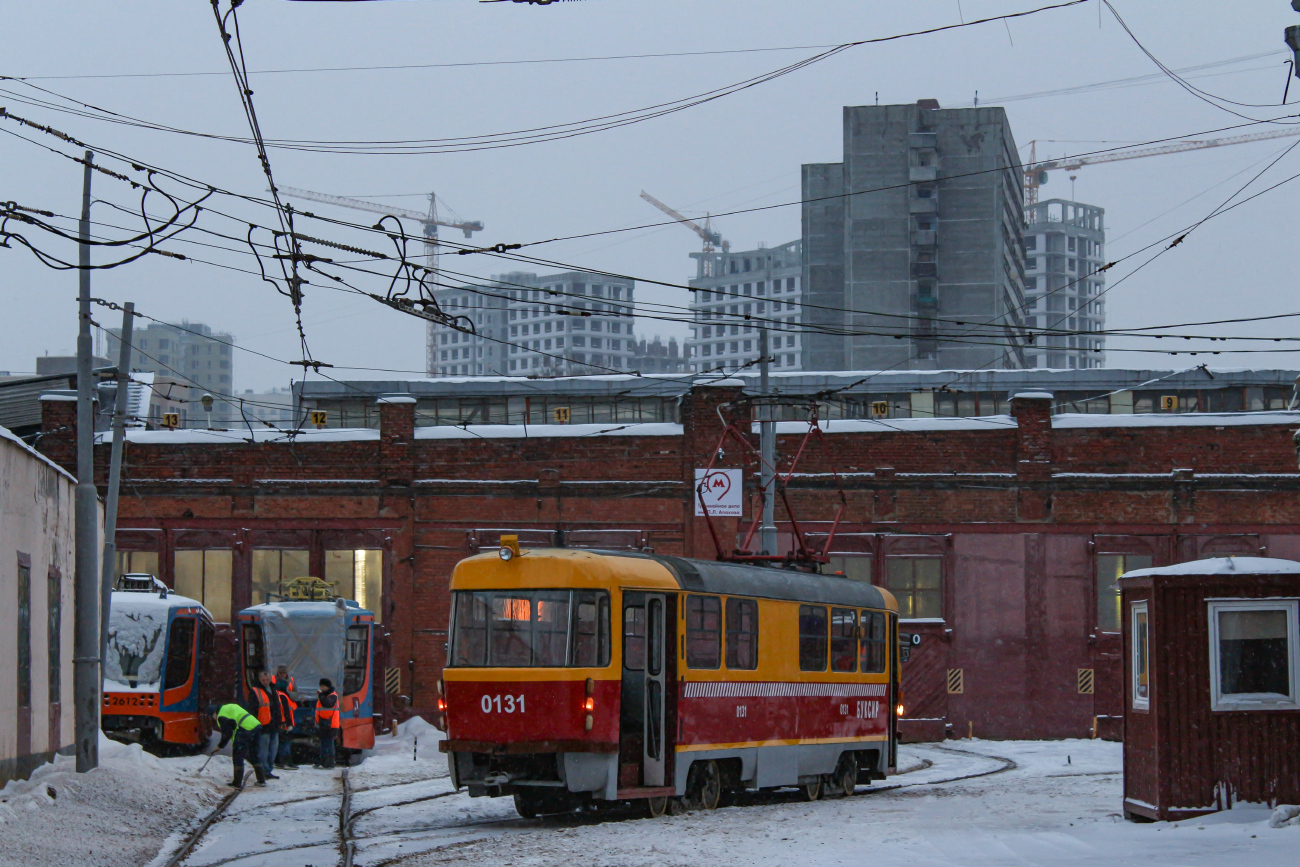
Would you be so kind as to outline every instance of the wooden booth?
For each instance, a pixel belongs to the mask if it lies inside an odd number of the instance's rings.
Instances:
[[[1300,562],[1254,557],[1226,557],[1127,572],[1119,579],[1125,664],[1124,813],[1129,819],[1176,820],[1228,809],[1236,802],[1276,804],[1300,801]]]

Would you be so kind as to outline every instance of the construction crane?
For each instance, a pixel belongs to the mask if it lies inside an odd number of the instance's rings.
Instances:
[[[720,233],[712,229],[710,220],[707,215],[703,227],[657,199],[643,190],[639,196],[660,210],[696,233],[703,241],[703,253],[711,253],[715,252],[715,245],[721,247],[724,253],[729,252],[730,246],[729,242],[723,239]]]
[[[287,195],[346,208],[414,220],[421,224],[425,238],[425,252],[428,269],[438,275],[438,227],[444,227],[462,230],[466,238],[470,238],[473,232],[482,231],[484,226],[481,221],[450,222],[439,219],[437,212],[437,199],[434,193],[429,193],[429,209],[427,214],[412,210],[392,207],[366,201],[289,187],[280,187],[279,191]]]
[[[1025,205],[1037,204],[1039,187],[1047,182],[1049,170],[1075,171],[1086,165],[1125,160],[1281,138],[1300,136],[1300,129],[1293,128],[1212,139],[1180,141],[1164,145],[1071,158],[1038,162],[1036,158],[1036,141],[1030,141],[1030,161],[1024,168]]]

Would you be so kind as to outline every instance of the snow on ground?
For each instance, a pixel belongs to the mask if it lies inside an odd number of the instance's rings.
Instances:
[[[202,778],[196,777],[196,758],[160,760],[137,747],[116,743],[100,736],[100,767],[87,774],[75,774],[75,758],[62,756],[34,771],[29,781],[10,781],[0,793],[0,867],[32,867],[39,864],[67,867],[138,867],[151,861],[169,839],[189,829],[196,816],[205,815],[221,798],[210,771]]]
[[[1100,741],[1017,742],[959,741],[945,744],[904,746],[902,753],[933,762],[929,768],[875,784],[878,789],[897,783],[906,787],[871,794],[863,787],[855,797],[808,804],[786,799],[660,819],[557,825],[553,819],[527,823],[537,829],[465,839],[401,862],[403,867],[498,864],[508,867],[580,863],[587,867],[652,867],[712,865],[922,865],[928,867],[1015,865],[1143,865],[1217,865],[1234,861],[1254,867],[1295,866],[1300,845],[1300,827],[1269,828],[1270,810],[1257,807],[1179,823],[1134,824],[1121,818],[1121,745]],[[943,769],[976,772],[1002,763],[976,756],[995,756],[1015,761],[1016,769],[960,782],[931,784]]]

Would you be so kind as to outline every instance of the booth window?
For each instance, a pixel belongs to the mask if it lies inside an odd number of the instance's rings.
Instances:
[[[728,598],[726,602],[726,664],[729,669],[738,670],[755,670],[758,666],[758,607],[754,600],[735,598]]]
[[[374,613],[376,622],[382,622],[382,551],[377,549],[325,550],[325,581],[335,585],[335,592],[340,596],[356,601],[361,607]]]
[[[898,556],[887,559],[887,587],[896,598],[900,619],[942,618],[943,614],[942,607],[942,557],[930,557]]]
[[[1118,633],[1121,627],[1121,601],[1116,582],[1126,572],[1137,569],[1150,568],[1152,564],[1152,556],[1144,554],[1097,554],[1096,559],[1096,579],[1097,627],[1100,631]]]
[[[828,625],[827,610],[824,606],[801,605],[799,609],[799,651],[800,669],[804,671],[825,671],[827,666],[827,643]]]
[[[1233,600],[1209,602],[1212,703],[1214,710],[1293,709],[1300,707],[1297,694],[1297,666],[1300,660],[1297,644],[1297,610],[1300,600]]]
[[[209,612],[216,623],[229,623],[232,604],[232,583],[233,551],[229,549],[209,549],[205,550],[177,550],[174,555],[173,580],[174,588],[177,593],[200,601]]]
[[[694,669],[718,669],[721,665],[721,644],[722,622],[721,601],[719,597],[692,595],[687,597],[686,616],[686,658],[687,666]]]
[[[1132,704],[1135,709],[1146,710],[1150,705],[1150,669],[1149,646],[1148,602],[1133,603],[1131,612],[1132,622],[1131,630],[1132,650]]]

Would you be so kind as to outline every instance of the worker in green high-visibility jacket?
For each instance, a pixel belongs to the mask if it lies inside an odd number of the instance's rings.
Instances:
[[[256,715],[249,712],[238,703],[228,703],[220,706],[214,705],[208,707],[208,715],[214,719],[216,726],[221,730],[221,740],[213,752],[221,750],[233,739],[232,755],[233,775],[231,786],[241,788],[243,784],[245,758],[255,751],[261,731],[261,725]],[[256,760],[251,763],[256,774],[256,786],[265,786],[265,772]]]

